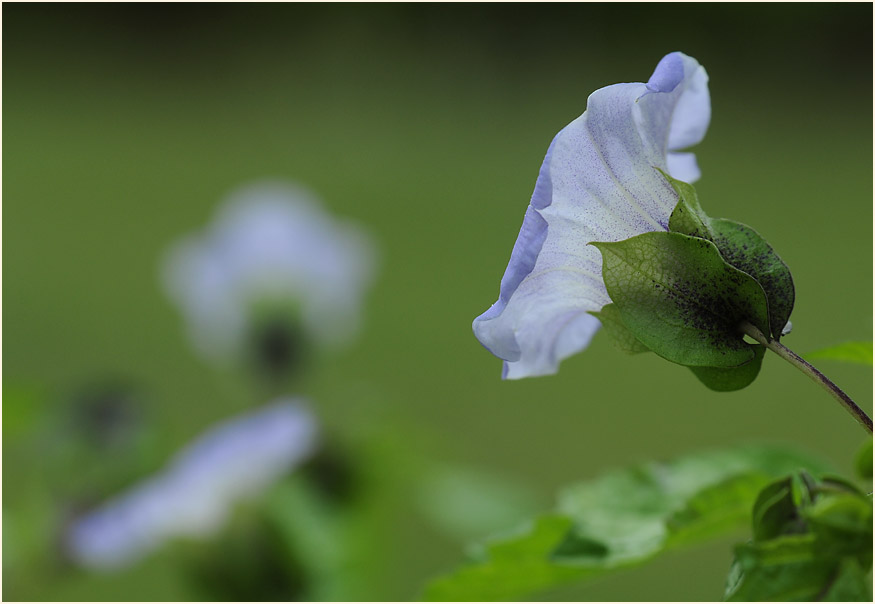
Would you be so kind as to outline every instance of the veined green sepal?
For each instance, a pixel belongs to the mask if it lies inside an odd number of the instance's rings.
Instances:
[[[694,187],[662,173],[678,194],[679,200],[669,219],[669,230],[684,234],[709,240],[715,244],[726,262],[754,278],[762,287],[766,294],[769,313],[769,333],[773,339],[779,340],[792,312],[795,300],[795,290],[790,270],[765,239],[751,227],[732,220],[710,218],[701,207]]]
[[[620,312],[614,304],[607,304],[599,311],[591,311],[590,314],[598,318],[614,344],[621,351],[628,354],[636,354],[650,351],[650,349],[639,340],[635,336],[624,324]]]
[[[756,355],[753,346],[744,341],[740,325],[747,321],[766,333],[769,329],[767,300],[762,288],[753,278],[725,262],[716,246],[708,240],[670,232],[648,232],[617,243],[592,242],[603,254],[603,276],[608,293],[621,315],[623,323],[639,341],[663,358],[686,366],[736,367],[752,361]]]

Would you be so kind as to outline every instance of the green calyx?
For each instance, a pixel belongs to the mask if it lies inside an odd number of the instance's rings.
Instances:
[[[727,219],[715,219],[708,217],[702,209],[693,186],[664,175],[678,194],[680,200],[669,218],[669,230],[709,240],[715,244],[725,262],[752,277],[762,288],[767,298],[769,317],[769,330],[760,329],[765,334],[771,333],[772,339],[779,340],[791,314],[795,299],[795,290],[789,269],[762,236],[749,226]]]
[[[764,353],[764,346],[745,342],[741,326],[749,323],[771,339],[778,340],[788,322],[794,301],[794,288],[790,271],[765,240],[750,227],[730,220],[709,218],[702,209],[693,187],[663,174],[678,194],[678,202],[669,220],[669,231],[645,233],[620,242],[592,242],[602,253],[604,282],[613,303],[595,313],[617,346],[627,353],[651,351],[672,362],[690,367],[696,376],[709,388],[719,391],[737,390],[750,384],[758,374]]]

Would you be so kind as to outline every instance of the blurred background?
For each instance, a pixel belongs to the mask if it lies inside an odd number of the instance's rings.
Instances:
[[[847,474],[864,435],[847,414],[797,371],[771,355],[754,385],[736,394],[708,392],[688,370],[648,355],[625,357],[602,335],[552,377],[501,382],[501,364],[473,339],[470,322],[494,301],[545,151],[555,133],[583,111],[588,93],[606,84],[646,80],[663,54],[678,49],[698,59],[709,71],[714,120],[696,151],[703,176],[696,186],[706,211],[750,224],[766,237],[792,269],[798,295],[787,345],[800,353],[872,335],[872,6],[868,4],[488,5],[4,5],[3,10],[4,285],[3,438],[3,598],[9,600],[147,600],[311,598],[326,592],[348,599],[415,600],[426,580],[461,563],[467,542],[551,505],[557,488],[617,466],[747,442],[794,443]],[[273,576],[258,560],[270,547],[246,537],[245,518],[207,543],[170,543],[131,566],[109,573],[81,569],[62,555],[62,532],[77,515],[161,469],[176,452],[216,423],[267,402],[244,369],[210,365],[191,348],[182,317],[161,289],[160,270],[169,245],[212,221],[217,203],[240,185],[266,179],[298,182],[316,192],[326,209],[369,230],[380,254],[376,277],[365,302],[361,335],[351,346],[313,361],[295,384],[355,470],[360,494],[323,539],[359,552],[344,571],[329,568],[317,581],[342,582],[344,572],[360,579],[345,591],[300,590],[282,564]],[[544,596],[580,600],[719,600],[734,543],[747,537],[743,531],[708,546],[669,555],[645,567]],[[825,361],[819,367],[871,413],[872,370]],[[282,497],[271,491],[262,506],[289,515]]]

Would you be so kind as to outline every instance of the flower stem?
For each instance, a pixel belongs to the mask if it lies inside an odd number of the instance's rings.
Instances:
[[[816,368],[792,351],[776,340],[766,337],[757,327],[744,321],[741,326],[743,332],[772,351],[808,376],[826,390],[872,435],[873,429],[873,421],[851,398],[834,383]]]

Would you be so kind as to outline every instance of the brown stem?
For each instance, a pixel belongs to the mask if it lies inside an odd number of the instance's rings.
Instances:
[[[744,332],[758,342],[774,352],[779,356],[801,371],[824,388],[872,435],[873,429],[873,421],[851,398],[834,383],[816,368],[779,342],[766,337],[760,330],[753,325],[745,322],[741,327]]]

